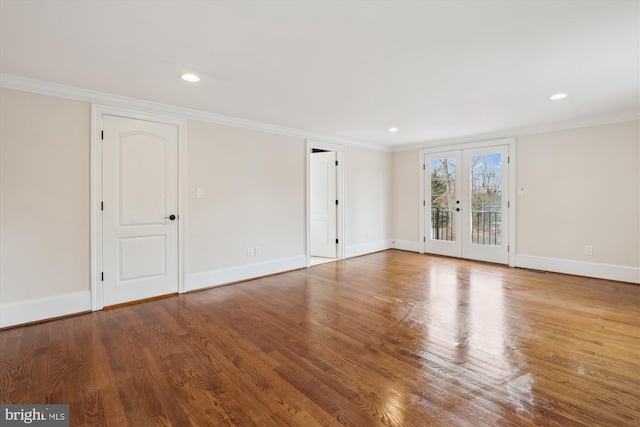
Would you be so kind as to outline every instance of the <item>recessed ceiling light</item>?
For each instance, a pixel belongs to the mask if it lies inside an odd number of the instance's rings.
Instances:
[[[557,93],[549,97],[550,100],[557,100],[562,99],[567,97],[567,94],[565,93]]]
[[[395,127],[392,127],[387,130],[390,132],[398,132],[399,129]]]
[[[200,81],[200,78],[197,76],[193,74],[186,73],[186,74],[181,75],[181,78],[186,81],[191,82],[196,82]]]

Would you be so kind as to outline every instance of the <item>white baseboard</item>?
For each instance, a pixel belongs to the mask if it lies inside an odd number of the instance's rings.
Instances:
[[[420,251],[420,242],[416,241],[412,241],[397,239],[392,239],[392,248],[419,253]]]
[[[239,281],[248,280],[259,277],[302,268],[306,268],[307,258],[304,254],[292,257],[254,264],[250,264],[237,266],[187,275],[186,288],[187,292],[226,284]]]
[[[617,265],[606,264],[551,258],[526,255],[516,255],[516,267],[527,268],[555,272],[583,276],[634,283],[640,283],[640,268]]]
[[[350,258],[368,254],[381,251],[386,250],[391,248],[391,240],[381,240],[373,242],[350,246],[347,246],[346,250],[346,254],[345,258]]]
[[[64,316],[86,311],[91,311],[91,294],[90,290],[81,291],[8,303],[0,304],[0,327],[6,327],[39,321],[57,317]]]

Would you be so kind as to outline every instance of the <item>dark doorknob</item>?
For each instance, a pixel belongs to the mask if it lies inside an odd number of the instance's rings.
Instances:
[[[176,219],[176,215],[172,215],[174,214],[170,215],[169,217],[165,217],[165,219],[170,219],[172,221]]]
[[[459,213],[460,209],[461,208],[456,208],[456,212],[457,210]]]

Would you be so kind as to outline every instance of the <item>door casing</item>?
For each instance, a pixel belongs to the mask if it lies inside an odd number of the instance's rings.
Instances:
[[[178,224],[178,293],[185,293],[185,267],[186,263],[185,244],[186,216],[185,212],[186,164],[186,155],[185,122],[179,119],[114,107],[92,104],[91,113],[91,203],[90,211],[91,219],[91,285],[92,307],[93,312],[104,308],[102,273],[102,247],[103,243],[102,228],[102,216],[101,203],[103,199],[103,175],[102,164],[103,160],[101,136],[103,115],[109,115],[176,125],[178,129]]]
[[[425,218],[428,203],[424,201],[426,176],[425,175],[426,171],[423,167],[425,154],[430,154],[448,151],[482,148],[501,145],[508,145],[508,150],[509,164],[508,181],[509,185],[508,198],[510,205],[508,210],[509,226],[508,246],[509,244],[508,263],[510,267],[515,267],[516,241],[516,183],[516,138],[505,138],[501,139],[452,145],[436,146],[420,150],[419,155],[419,177],[420,181],[419,186],[419,216],[420,220],[419,231],[419,237],[420,253],[425,253],[425,243],[427,231],[425,225]]]

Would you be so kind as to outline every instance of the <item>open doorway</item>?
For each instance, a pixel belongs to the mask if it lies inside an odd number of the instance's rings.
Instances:
[[[308,141],[307,157],[307,242],[308,266],[335,261],[342,258],[342,210],[341,190],[342,182],[341,163],[342,151],[341,147]]]

